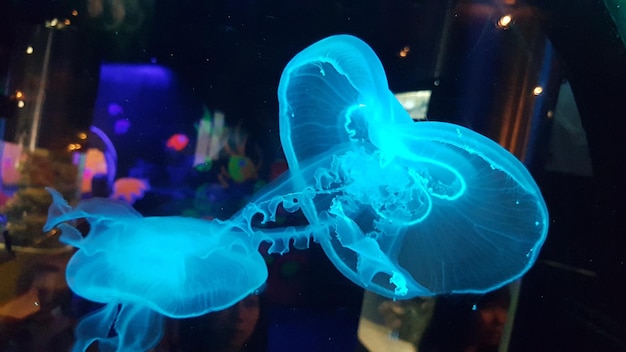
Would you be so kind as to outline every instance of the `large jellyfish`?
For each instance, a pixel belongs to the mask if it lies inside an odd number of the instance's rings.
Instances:
[[[70,287],[80,296],[108,304],[100,311],[84,319],[78,328],[76,350],[83,350],[95,340],[111,350],[143,350],[157,343],[159,336],[161,316],[188,317],[227,307],[249,294],[264,282],[268,272],[257,250],[261,241],[271,242],[270,251],[284,253],[292,246],[303,249],[313,240],[320,243],[328,257],[346,277],[366,289],[394,299],[462,292],[487,292],[519,278],[533,265],[548,230],[548,213],[538,187],[522,163],[496,143],[464,127],[440,122],[413,122],[389,90],[382,65],[370,47],[353,36],[341,35],[324,39],[296,55],[285,68],[278,88],[281,139],[290,171],[260,191],[250,203],[229,219],[209,221],[174,217],[144,218],[124,203],[102,199],[86,200],[73,209],[55,191],[46,230],[58,225],[63,234],[61,240],[80,248],[69,263],[67,277]],[[299,227],[271,228],[256,224],[257,215],[266,223],[274,222],[278,205],[291,212],[302,211],[309,223]],[[66,221],[83,218],[92,226],[86,238]]]
[[[262,213],[268,221],[272,220],[276,205],[281,203],[291,210],[301,209],[310,223],[306,228],[292,231],[300,243],[310,237],[320,243],[328,256],[342,273],[360,286],[384,296],[397,299],[457,292],[487,292],[522,276],[535,261],[548,230],[548,213],[539,189],[528,171],[518,159],[493,141],[464,127],[442,122],[414,122],[389,90],[382,65],[370,47],[359,39],[345,34],[324,39],[305,49],[290,61],[282,74],[278,91],[280,106],[280,133],[290,172],[279,185],[267,188],[241,212]],[[275,234],[258,234],[263,240],[272,240]]]

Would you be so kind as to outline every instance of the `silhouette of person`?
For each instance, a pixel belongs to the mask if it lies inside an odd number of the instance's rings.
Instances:
[[[508,315],[510,300],[508,289],[500,289],[487,294],[480,299],[476,306],[476,312],[473,323],[473,333],[469,343],[464,347],[464,352],[494,352],[498,350],[503,334]]]
[[[504,287],[480,296],[470,295],[443,296],[438,298],[432,320],[419,346],[419,352],[496,352],[500,345],[508,315],[510,300],[510,294],[509,287]]]
[[[196,318],[184,319],[179,322],[179,345],[181,351],[204,351],[227,352],[254,351],[264,351],[267,345],[262,342],[262,338],[256,330],[261,316],[260,296],[254,294],[249,296],[232,306],[224,310],[207,314]]]

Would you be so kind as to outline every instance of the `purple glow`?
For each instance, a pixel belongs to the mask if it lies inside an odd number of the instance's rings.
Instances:
[[[124,112],[123,108],[118,104],[116,103],[112,103],[108,105],[107,110],[108,114],[112,117],[116,117],[123,114]]]
[[[114,130],[116,135],[126,134],[130,128],[131,124],[129,120],[127,119],[120,119],[115,122]]]
[[[151,64],[147,65],[121,64],[108,64],[101,67],[101,79],[111,83],[117,83],[123,85],[129,82],[134,82],[135,85],[146,85],[156,87],[166,88],[171,84],[173,77],[172,72],[165,68],[158,65]]]

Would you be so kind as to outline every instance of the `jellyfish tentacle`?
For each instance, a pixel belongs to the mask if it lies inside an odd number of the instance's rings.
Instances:
[[[154,311],[146,307],[139,304],[123,304],[118,314],[114,327],[119,337],[119,346],[118,351],[146,351],[157,344],[163,336],[164,320],[162,316]]]
[[[110,339],[109,334],[114,323],[117,314],[118,306],[116,303],[110,303],[87,316],[83,317],[75,329],[75,334],[76,338],[73,348],[73,352],[79,352],[86,351],[89,346],[95,342],[102,344],[102,341]]]
[[[343,247],[352,250],[358,257],[356,264],[356,273],[362,282],[362,286],[369,287],[372,283],[376,274],[381,272],[387,274],[394,280],[389,283],[395,285],[394,293],[399,296],[404,296],[408,293],[408,289],[406,285],[406,279],[397,266],[390,261],[388,256],[382,251],[375,239],[370,235],[365,235],[357,224],[344,214],[340,202],[334,202],[329,212],[336,220],[336,225],[335,229],[337,239]]]
[[[102,198],[94,198],[83,200],[75,207],[71,207],[59,192],[47,186],[46,189],[52,196],[53,202],[49,209],[47,222],[44,226],[44,231],[49,231],[57,224],[68,221],[83,218],[93,221],[115,220],[121,218],[129,218],[127,217],[139,218],[143,217],[132,206],[124,201],[109,199],[105,202],[101,202]]]
[[[57,227],[61,232],[60,241],[67,244],[80,249],[83,245],[83,238],[80,232],[74,227],[65,223],[61,223]]]

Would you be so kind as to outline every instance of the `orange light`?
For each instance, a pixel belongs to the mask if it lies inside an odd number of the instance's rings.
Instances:
[[[504,15],[499,19],[497,23],[498,27],[503,28],[505,29],[509,27],[512,22],[512,16],[510,15]]]
[[[73,15],[71,16],[77,16],[78,15],[78,11],[76,10],[72,10],[71,14]]]
[[[404,46],[399,53],[399,56],[402,58],[408,57],[407,56],[410,50],[410,48],[407,44],[407,46]]]
[[[18,90],[17,90],[15,94],[15,97],[18,99],[24,98],[22,97],[24,96],[22,91]]]

